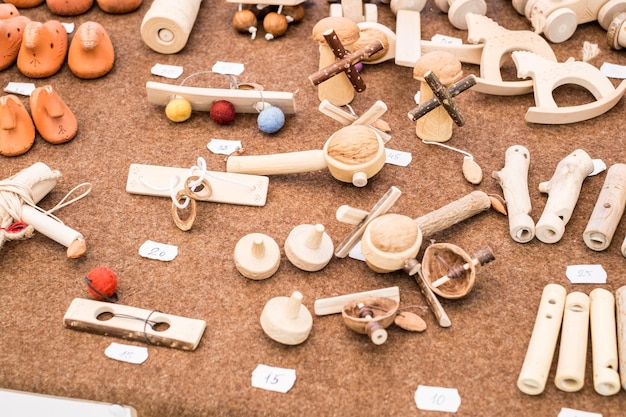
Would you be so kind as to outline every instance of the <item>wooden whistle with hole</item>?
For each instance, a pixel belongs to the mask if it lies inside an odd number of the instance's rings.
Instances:
[[[192,319],[129,306],[79,298],[75,298],[70,305],[63,319],[64,326],[71,329],[83,331],[130,340],[143,341],[153,345],[164,346],[189,351],[196,350],[207,324],[204,320]]]
[[[581,390],[584,386],[588,339],[589,331],[589,316],[590,300],[587,294],[580,292],[571,292],[566,296],[562,324],[559,352],[555,380],[555,384],[558,389],[567,392],[575,392]]]

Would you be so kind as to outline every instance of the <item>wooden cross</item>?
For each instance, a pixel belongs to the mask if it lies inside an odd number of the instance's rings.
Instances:
[[[433,92],[434,97],[426,101],[415,108],[408,113],[409,119],[413,121],[417,121],[421,117],[425,115],[439,106],[443,106],[457,126],[463,126],[464,120],[452,98],[458,95],[476,84],[476,76],[470,75],[453,84],[448,89],[443,85],[432,71],[428,71],[424,76],[424,78]]]

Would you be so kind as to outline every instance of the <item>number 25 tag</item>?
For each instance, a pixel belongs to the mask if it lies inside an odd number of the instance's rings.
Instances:
[[[418,409],[424,410],[448,412],[456,412],[460,405],[461,399],[458,393],[457,389],[435,387],[419,385],[417,390],[415,393],[415,401]]]

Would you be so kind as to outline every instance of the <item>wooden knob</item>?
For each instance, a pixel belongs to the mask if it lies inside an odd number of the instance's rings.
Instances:
[[[262,280],[271,277],[278,269],[280,262],[280,250],[278,245],[275,240],[265,234],[257,233],[253,233],[242,237],[236,245],[234,252],[234,258],[236,267],[241,274],[250,279],[257,280]]]
[[[308,224],[297,225],[291,232],[286,239],[284,247],[286,255],[290,262],[297,267],[305,271],[315,272],[320,270],[328,264],[333,256],[334,246],[330,237],[325,231],[325,227],[321,224],[312,225]]]
[[[275,297],[268,301],[263,310],[260,318],[260,322],[264,332],[271,338],[278,342],[289,345],[296,345],[305,341],[308,337],[312,328],[312,316],[308,309],[302,303],[303,295],[296,291],[289,297]]]

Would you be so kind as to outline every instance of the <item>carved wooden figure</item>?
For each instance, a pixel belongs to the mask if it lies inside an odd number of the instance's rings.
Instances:
[[[234,250],[234,259],[237,270],[245,277],[254,280],[262,280],[270,277],[278,270],[280,263],[280,249],[276,241],[269,236],[261,233],[251,233],[241,238],[237,243]]]
[[[289,297],[277,297],[270,299],[264,307],[260,317],[260,321],[263,331],[272,339],[280,343],[288,345],[295,345],[303,343],[308,337],[312,328],[312,316],[308,309],[302,304],[303,296],[300,292],[296,291]]]
[[[386,328],[393,324],[400,304],[395,300],[383,297],[373,297],[369,296],[349,301],[342,309],[342,317],[346,326],[352,330],[360,334],[367,334],[372,342],[376,345],[381,345],[387,340],[388,336]]]
[[[78,129],[78,123],[75,115],[51,85],[46,85],[34,89],[30,96],[30,107],[33,121],[36,128],[43,139],[50,143],[57,144],[68,142],[74,138]]]
[[[539,191],[549,195],[541,216],[536,225],[536,237],[544,243],[556,243],[562,238],[566,225],[570,219],[578,199],[583,182],[587,176],[593,172],[593,162],[588,154],[583,149],[577,149],[559,162],[553,175],[550,180],[539,184]]]
[[[17,60],[17,66],[20,72],[27,77],[32,78],[45,78],[53,75],[59,71],[65,61],[68,48],[68,36],[66,30],[60,22],[56,20],[49,20],[44,23],[33,21],[29,22],[25,27],[20,49]]]
[[[626,164],[617,163],[613,165],[608,169],[605,180],[595,205],[583,234],[583,239],[586,245],[591,249],[597,251],[606,250],[609,246],[626,207]]]
[[[528,173],[530,162],[530,154],[527,148],[520,145],[515,145],[508,148],[505,153],[505,166],[499,171],[493,171],[492,176],[499,184],[503,190],[509,224],[509,230],[511,238],[519,243],[526,243],[531,241],[535,235],[535,224],[533,219],[529,215],[532,207],[528,187]]]
[[[330,261],[333,255],[334,246],[332,240],[325,230],[325,227],[321,224],[301,224],[292,229],[287,238],[284,245],[285,253],[290,262],[297,267],[305,271],[314,272],[323,269]]]
[[[560,390],[568,392],[575,392],[581,390],[584,384],[587,350],[587,343],[589,331],[589,297],[585,294],[581,292],[571,292],[566,296],[562,324],[559,353],[555,379],[555,384]]]
[[[113,67],[115,59],[114,47],[106,30],[101,24],[92,21],[88,21],[81,24],[77,29],[70,44],[67,63],[72,73],[78,77],[84,79],[93,79],[101,77],[110,72]]]
[[[615,298],[611,292],[603,288],[596,288],[590,292],[589,296],[590,300],[590,325],[592,349],[592,359],[594,388],[597,393],[601,395],[608,396],[617,394],[621,389],[621,385],[618,370],[618,353],[617,344],[615,306]]]

